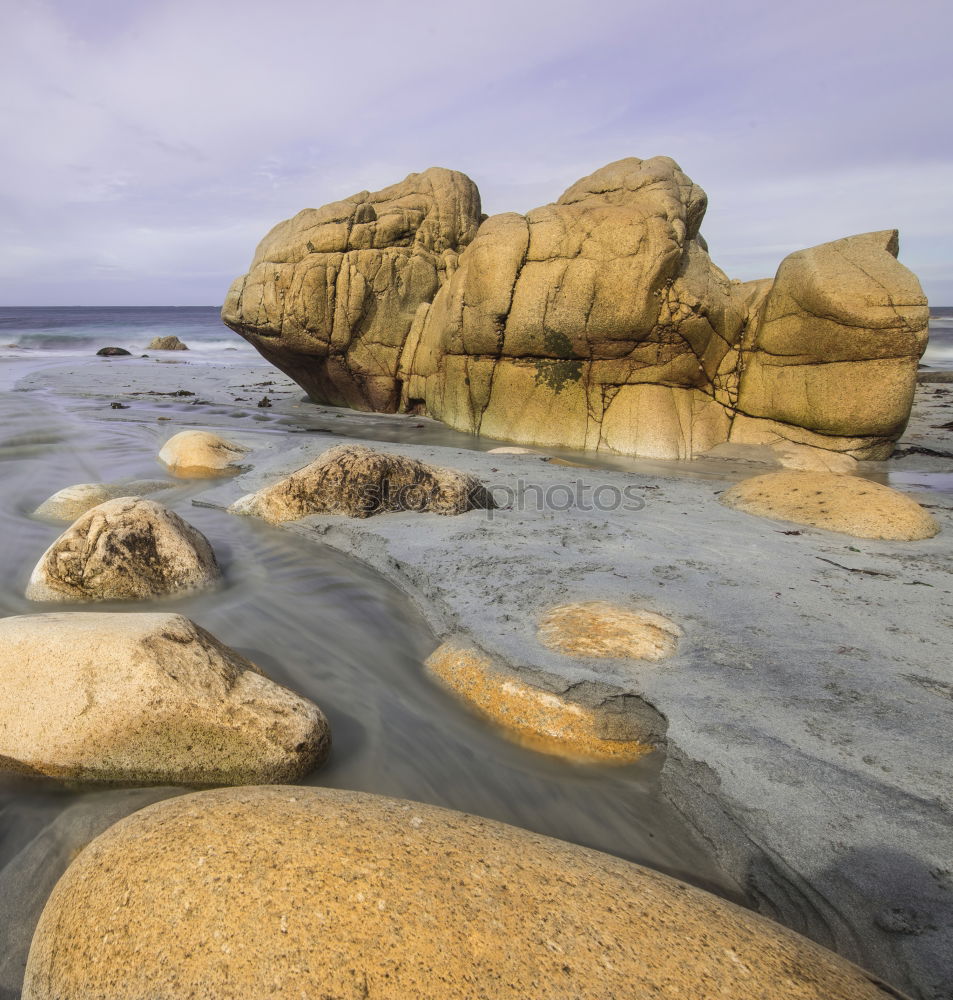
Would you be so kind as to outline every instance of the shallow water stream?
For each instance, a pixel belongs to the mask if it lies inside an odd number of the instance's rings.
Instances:
[[[334,744],[331,760],[308,783],[394,795],[468,811],[606,851],[658,868],[738,900],[738,889],[715,866],[701,842],[657,794],[658,754],[625,768],[572,764],[525,750],[507,741],[426,680],[420,664],[437,644],[418,612],[399,591],[366,567],[333,550],[260,523],[191,504],[212,482],[187,482],[157,497],[206,533],[225,569],[225,584],[218,590],[189,598],[135,605],[96,605],[94,610],[142,611],[160,608],[182,612],[261,666],[271,677],[318,703],[330,718]],[[29,512],[56,490],[74,483],[165,476],[156,461],[157,444],[171,425],[155,425],[155,414],[119,414],[80,395],[12,391],[27,370],[26,361],[0,361],[0,615],[34,614],[51,608],[26,601],[22,593],[33,565],[63,527],[34,519]],[[89,839],[129,812],[183,789],[77,789],[0,776],[0,1000],[16,999],[32,929],[47,896],[62,870]],[[255,425],[267,433],[281,422],[267,419]],[[419,428],[407,423],[407,435],[419,443]]]

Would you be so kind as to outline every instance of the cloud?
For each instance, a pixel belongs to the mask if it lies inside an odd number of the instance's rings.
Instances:
[[[413,5],[357,0],[347,5],[316,0],[275,0],[268,6],[243,0],[153,0],[148,5],[112,0],[36,0],[5,11],[6,57],[0,66],[0,117],[8,142],[0,172],[0,215],[4,220],[0,301],[10,304],[220,302],[230,276],[244,269],[259,238],[280,218],[364,188],[375,189],[434,163],[463,170],[478,181],[487,211],[524,210],[553,199],[576,178],[619,156],[670,154],[709,192],[711,207],[705,228],[716,260],[739,278],[772,273],[783,250],[889,225],[902,228],[904,260],[922,273],[935,300],[953,302],[952,212],[950,71],[945,5],[921,0],[900,7],[877,0],[805,1],[795,8],[730,0],[718,5],[690,0],[677,6],[616,0],[570,6],[532,0],[486,0],[478,7],[418,0]]]

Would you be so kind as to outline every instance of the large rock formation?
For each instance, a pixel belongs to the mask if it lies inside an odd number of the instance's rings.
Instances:
[[[100,613],[57,613],[0,619],[0,769],[83,782],[185,784],[285,782],[302,778],[327,757],[330,739],[327,721],[316,705],[269,680],[256,666],[186,618],[173,614]]]
[[[597,998],[692,998],[696,1000],[885,1000],[899,995],[818,945],[772,922],[676,880],[608,855],[480,818],[427,805],[353,792],[305,787],[250,787],[194,793],[151,805],[116,824],[82,851],[52,892],[32,940],[22,1000],[82,997],[139,1000],[149,997],[294,998],[477,1000]]]
[[[430,303],[456,264],[458,252],[472,240],[480,223],[480,198],[475,184],[461,172],[432,168],[376,193],[365,191],[317,210],[307,209],[275,227],[259,245],[249,273],[231,285],[223,312],[224,320],[251,342],[266,358],[297,381],[314,399],[364,410],[395,411],[402,397],[398,371],[401,354],[420,305]]]
[[[576,182],[551,206],[491,217],[479,225],[479,198],[473,183],[460,174],[434,168],[374,195],[365,193],[281,223],[260,244],[249,273],[232,284],[222,319],[304,387],[314,400],[366,409],[427,413],[460,430],[531,444],[598,449],[657,458],[689,458],[729,439],[753,444],[789,440],[865,458],[886,458],[908,419],[918,359],[926,344],[928,309],[917,279],[898,262],[896,231],[859,235],[794,254],[783,262],[774,281],[733,282],[711,260],[699,231],[708,199],[669,157],[619,160]]]

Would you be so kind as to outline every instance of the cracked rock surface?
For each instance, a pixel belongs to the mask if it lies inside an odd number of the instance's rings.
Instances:
[[[700,232],[707,195],[668,157],[617,160],[574,183],[554,204],[481,220],[477,187],[461,173],[434,168],[373,195],[365,192],[283,222],[262,240],[248,274],[235,281],[224,304],[222,319],[320,402],[386,412],[402,411],[433,416],[456,429],[526,444],[599,450],[659,459],[689,459],[728,440],[757,445],[789,441],[864,459],[886,459],[909,418],[919,358],[926,344],[928,309],[917,278],[899,263],[897,231],[862,234],[794,253],[783,261],[774,280],[732,282],[712,261]]]
[[[376,451],[365,446],[347,444],[330,449],[313,462],[276,483],[239,499],[229,508],[232,512],[257,516],[272,523],[295,520],[314,513],[329,513],[364,518],[378,514],[410,511],[454,515],[477,509],[493,509],[493,500],[478,478],[453,469],[437,467],[406,456]]]
[[[125,496],[96,506],[76,520],[45,552],[32,572],[26,591],[27,598],[34,601],[67,601],[138,600],[201,589],[215,584],[221,575],[212,547],[204,535],[162,504],[138,497]]]

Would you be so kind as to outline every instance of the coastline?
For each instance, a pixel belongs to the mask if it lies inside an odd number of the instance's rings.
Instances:
[[[766,467],[737,460],[703,460],[699,463],[592,462],[592,456],[561,452],[562,466],[533,455],[494,455],[462,445],[466,438],[423,418],[342,412],[301,401],[298,388],[268,364],[243,360],[226,368],[193,359],[49,362],[19,382],[18,389],[85,396],[93,407],[120,400],[130,407],[103,418],[150,423],[157,443],[184,426],[211,428],[252,447],[249,472],[203,493],[197,502],[221,507],[302,465],[333,445],[355,440],[475,474],[490,484],[515,488],[520,479],[547,489],[581,483],[636,488],[646,505],[637,511],[503,510],[445,518],[411,513],[359,521],[317,516],[283,526],[363,560],[409,595],[440,639],[463,635],[533,684],[595,706],[614,700],[647,705],[667,721],[662,791],[711,844],[721,865],[758,901],[762,910],[913,993],[949,977],[953,894],[943,873],[949,837],[951,753],[936,736],[948,725],[950,695],[942,670],[948,646],[941,606],[953,589],[945,536],[953,522],[953,494],[933,491],[926,500],[944,531],[923,543],[873,542],[801,527],[799,536],[784,535],[787,524],[748,517],[717,504],[717,491]],[[636,603],[674,618],[686,633],[677,656],[662,664],[570,660],[536,643],[535,620],[542,609],[557,602],[602,599]],[[953,388],[923,383],[902,447],[949,449],[937,427]],[[916,454],[887,462],[863,464],[863,473],[912,491],[916,480],[951,476],[953,459]],[[152,394],[196,391],[194,404]],[[895,597],[901,585],[913,596],[901,607]],[[267,393],[272,407],[257,409],[258,392]]]

